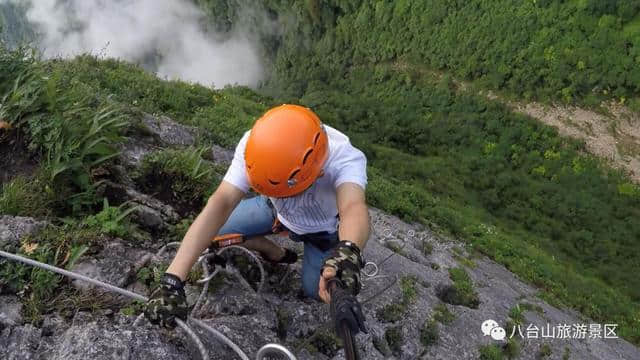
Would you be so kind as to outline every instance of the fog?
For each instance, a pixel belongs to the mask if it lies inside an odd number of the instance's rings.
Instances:
[[[102,57],[118,58],[140,64],[164,78],[186,80],[209,86],[221,87],[228,84],[238,84],[256,87],[262,78],[263,70],[258,48],[247,32],[235,28],[230,34],[217,34],[204,30],[203,24],[205,20],[203,12],[187,0],[1,0],[0,3],[27,4],[26,19],[38,35],[36,45],[45,57],[71,57],[84,53],[90,53]]]

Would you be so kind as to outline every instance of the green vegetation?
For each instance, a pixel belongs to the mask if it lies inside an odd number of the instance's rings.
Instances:
[[[547,301],[572,307],[596,321],[620,323],[620,335],[637,344],[640,340],[640,282],[637,255],[640,251],[640,189],[626,177],[585,153],[583,144],[560,137],[556,131],[477,94],[474,88],[463,92],[453,79],[473,80],[480,87],[502,90],[523,97],[593,104],[610,97],[622,102],[637,99],[640,69],[638,8],[630,1],[569,1],[540,0],[515,3],[503,1],[393,2],[267,0],[263,3],[273,17],[283,16],[283,35],[264,35],[265,54],[273,56],[273,74],[262,90],[276,96],[275,101],[241,87],[214,90],[177,81],[162,81],[138,68],[118,61],[83,56],[71,61],[40,62],[21,53],[0,52],[0,92],[3,116],[30,139],[30,150],[42,154],[49,175],[56,174],[48,185],[53,194],[68,194],[51,209],[56,214],[92,214],[101,199],[90,192],[95,181],[89,169],[108,164],[119,135],[128,129],[119,126],[122,115],[133,121],[143,112],[167,114],[180,122],[212,131],[211,140],[226,145],[234,144],[257,116],[272,104],[288,101],[311,106],[326,123],[347,133],[355,144],[367,154],[369,167],[368,201],[372,205],[465,241],[539,288]],[[230,24],[240,15],[237,6],[245,1],[201,0],[213,18],[226,18],[219,24]],[[0,194],[0,205],[25,213],[36,206],[16,203],[19,196],[29,200],[30,191],[11,189]],[[71,128],[88,135],[96,119],[100,127],[95,139],[107,138],[95,151],[63,131]],[[32,179],[21,180],[23,190]]]
[[[521,350],[521,346],[517,339],[515,337],[513,338],[509,338],[503,348],[503,352],[505,356],[509,359],[517,359],[520,354]]]
[[[278,308],[276,312],[276,316],[277,320],[276,329],[277,336],[282,340],[285,340],[287,335],[287,331],[292,321],[292,317],[290,313],[284,308]]]
[[[177,81],[163,81],[139,67],[116,60],[100,60],[91,56],[79,56],[75,60],[51,63],[52,70],[57,72],[70,83],[81,85],[91,92],[101,97],[109,96],[118,103],[152,114],[165,114],[177,121],[209,131],[212,138],[208,139],[220,145],[233,146],[243,132],[249,129],[255,118],[263,113],[273,102],[245,87],[230,87],[220,90],[213,90],[204,86]]]
[[[509,318],[511,318],[516,325],[523,324],[525,319],[524,317],[524,313],[525,309],[518,304],[515,305],[515,306],[511,308],[509,314],[508,313]],[[507,329],[511,329],[511,327],[507,327]]]
[[[423,240],[422,243],[422,252],[424,256],[428,256],[432,254],[433,250],[433,246],[429,241],[425,240]]]
[[[385,322],[393,322],[400,321],[407,310],[407,307],[400,303],[390,303],[377,310],[376,315],[379,320]]]
[[[472,269],[476,267],[477,266],[475,262],[471,259],[467,257],[460,254],[454,253],[453,258],[460,264],[468,268]]]
[[[24,237],[17,253],[52,265],[68,269],[72,267],[82,255],[92,249],[100,246],[100,235],[89,229],[85,229],[73,224],[66,224],[61,226],[49,226],[36,234]],[[8,262],[0,268],[0,283],[5,286],[13,292],[22,292],[23,299],[25,306],[24,312],[26,320],[33,323],[39,322],[42,315],[57,306],[56,302],[62,301],[61,292],[70,290],[63,277],[49,271],[12,262]]]
[[[342,340],[334,333],[336,332],[325,327],[315,332],[311,340],[308,342],[305,341],[305,348],[312,354],[319,352],[328,356],[333,357],[342,346]]]
[[[219,168],[210,162],[203,159],[202,155],[206,148],[180,150],[166,149],[149,154],[144,158],[136,178],[139,185],[146,193],[155,194],[157,198],[175,206],[182,215],[195,215],[200,211],[204,203],[219,183],[224,170]]]
[[[402,352],[401,348],[404,343],[404,338],[401,325],[396,326],[388,328],[385,332],[385,338],[389,347],[393,354],[398,355]]]
[[[514,2],[505,0],[441,1],[414,1],[372,2],[357,0],[308,1],[296,0],[270,0],[264,2],[266,8],[283,16],[295,16],[295,21],[285,22],[288,26],[281,42],[265,37],[266,51],[277,52],[274,69],[277,73],[271,84],[299,97],[301,92],[311,96],[333,76],[340,77],[354,68],[381,65],[397,68],[413,68],[426,73],[445,71],[463,80],[476,80],[481,87],[508,92],[521,97],[595,104],[601,99],[612,98],[622,102],[636,98],[640,95],[640,38],[640,4],[633,0],[606,1],[596,0],[572,1],[545,0]],[[238,1],[218,0],[201,0],[216,19],[231,22],[240,17]],[[274,50],[269,48],[275,43],[280,46]]]
[[[429,320],[423,324],[423,326],[420,331],[420,341],[424,347],[428,347],[435,344],[439,338],[438,327],[437,323],[433,320]]]
[[[445,303],[440,303],[435,307],[433,311],[432,318],[442,324],[449,324],[455,320],[455,315],[449,311]]]
[[[479,349],[480,355],[479,359],[482,360],[500,360],[504,359],[504,355],[502,350],[498,345],[494,344],[488,344],[490,345],[485,345],[480,347]]]
[[[373,334],[372,337],[372,341],[374,348],[378,350],[381,354],[389,358],[392,354],[391,350],[388,345],[385,338],[382,337],[375,334]]]
[[[541,345],[539,350],[538,353],[538,358],[540,359],[544,359],[550,357],[552,353],[552,349],[551,349],[550,345],[545,343]]]
[[[103,202],[103,209],[95,215],[88,216],[83,220],[82,225],[99,233],[119,237],[124,237],[132,232],[132,224],[126,219],[132,212],[136,210],[136,207],[131,207],[125,210],[126,204],[121,205],[117,207],[110,206],[106,197]]]
[[[462,305],[471,308],[477,308],[480,302],[477,294],[474,289],[472,282],[465,270],[461,268],[452,268],[448,270],[453,283],[452,285],[444,286],[440,287],[437,292],[437,295],[443,302],[454,305]]]
[[[48,189],[48,179],[43,179],[43,177],[37,175],[30,179],[20,176],[7,183],[3,184],[0,190],[0,214],[20,216],[45,217],[51,215],[52,210],[55,206],[57,196],[53,192]]]
[[[28,135],[28,151],[38,153],[43,160],[39,176],[46,189],[34,192],[35,198],[29,198],[26,192],[30,186],[38,186],[31,180],[3,189],[2,197],[11,199],[20,196],[29,203],[23,204],[21,209],[13,207],[13,212],[21,212],[52,203],[38,204],[34,202],[42,197],[49,200],[51,193],[55,199],[65,199],[56,203],[62,207],[56,209],[55,213],[65,217],[70,212],[79,213],[94,205],[98,201],[94,196],[94,180],[91,170],[102,165],[118,155],[113,145],[120,141],[120,134],[127,125],[122,111],[118,107],[88,95],[92,93],[81,86],[70,86],[59,72],[49,72],[45,63],[40,62],[31,51],[23,49],[8,51],[0,46],[0,118],[8,122],[17,133]]]
[[[408,275],[410,276],[403,276],[400,280],[400,286],[402,293],[403,298],[402,302],[407,304],[411,304],[416,300],[417,294],[417,277]]]
[[[124,315],[129,316],[133,316],[142,313],[145,304],[139,301],[135,301],[125,306],[120,308],[120,312]]]
[[[402,300],[398,302],[392,302],[377,310],[376,315],[378,319],[384,322],[395,322],[401,320],[408,310],[410,305],[415,302],[417,295],[417,279],[413,276],[405,276],[400,279],[400,286],[402,294]]]

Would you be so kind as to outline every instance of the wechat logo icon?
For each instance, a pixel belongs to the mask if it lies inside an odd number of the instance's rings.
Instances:
[[[492,339],[497,340],[504,340],[506,336],[506,330],[500,327],[496,321],[490,319],[483,322],[481,326],[482,333],[486,336],[491,336]]]

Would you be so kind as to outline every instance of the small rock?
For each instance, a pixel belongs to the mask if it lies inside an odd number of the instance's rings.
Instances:
[[[22,317],[21,313],[22,309],[22,305],[17,297],[13,296],[0,296],[0,325],[9,326],[16,326],[22,324]]]
[[[213,162],[218,164],[227,166],[231,164],[234,155],[234,151],[229,149],[224,148],[215,144],[212,145],[212,150]]]
[[[41,335],[41,331],[30,324],[25,324],[27,325],[16,327],[8,327],[0,332],[0,359],[7,360],[29,360],[36,359],[36,353]]]
[[[133,138],[126,138],[120,146],[121,155],[120,156],[121,161],[129,168],[134,168],[140,166],[145,155],[158,149],[153,145],[139,139]]]
[[[103,183],[103,193],[109,198],[110,202],[119,203],[130,202],[132,206],[138,206],[133,214],[137,223],[149,230],[156,231],[165,229],[171,224],[179,222],[180,217],[176,211],[170,206],[148,195],[139,192],[132,188],[111,182],[107,181]]]
[[[68,326],[64,319],[59,316],[55,315],[53,316],[46,316],[43,321],[41,328],[43,337],[48,337],[60,332],[66,331]]]
[[[38,221],[32,218],[26,217],[18,217],[5,215],[0,217],[0,249],[3,249],[8,246],[19,246],[21,238],[25,236],[33,233],[41,229],[48,224],[43,221]]]
[[[82,360],[86,359],[99,360],[126,359],[165,359],[186,360],[190,358],[187,352],[161,336],[155,327],[123,325],[94,321],[89,323],[75,324],[59,337],[55,347],[46,357],[52,360]]]
[[[155,135],[166,145],[173,145],[190,146],[195,144],[197,129],[192,127],[188,127],[180,124],[165,116],[154,116],[149,114],[145,114],[142,119],[142,121],[154,135]]]
[[[125,287],[135,275],[134,266],[138,253],[118,242],[113,242],[105,246],[100,254],[95,258],[86,259],[81,261],[74,266],[73,271],[82,275],[120,287]],[[90,283],[79,280],[74,280],[73,285],[77,288],[86,291],[93,287]]]

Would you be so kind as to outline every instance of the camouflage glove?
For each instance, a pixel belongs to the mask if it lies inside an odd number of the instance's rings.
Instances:
[[[175,317],[186,320],[189,313],[189,309],[186,300],[184,289],[184,283],[176,276],[169,273],[165,273],[161,283],[153,290],[145,308],[144,313],[146,317],[151,323],[158,324],[166,328],[173,328],[176,326]]]
[[[358,294],[361,288],[360,274],[360,270],[364,265],[359,249],[354,243],[347,241],[340,241],[325,261],[321,271],[328,267],[333,267],[336,271],[336,276],[342,283],[345,289],[346,289],[354,296]]]

